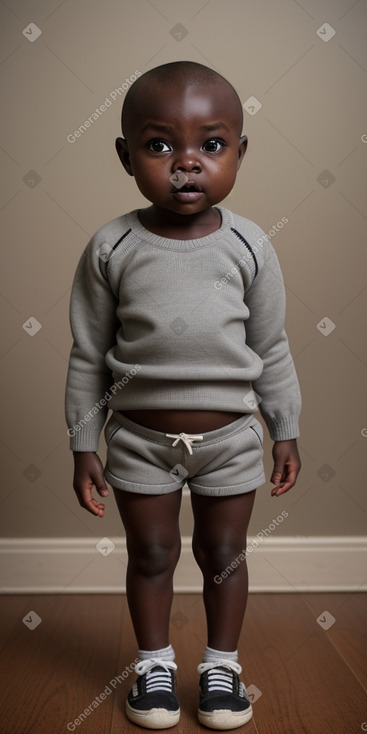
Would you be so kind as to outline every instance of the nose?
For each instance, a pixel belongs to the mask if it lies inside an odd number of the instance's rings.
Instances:
[[[201,171],[201,166],[199,158],[192,149],[183,149],[182,151],[178,152],[175,160],[173,164],[173,172],[182,171],[186,173],[193,172],[197,173]]]

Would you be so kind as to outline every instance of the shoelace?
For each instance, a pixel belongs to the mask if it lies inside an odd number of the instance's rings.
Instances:
[[[230,660],[219,660],[214,662],[200,663],[197,670],[201,674],[208,671],[208,692],[219,690],[231,693],[233,692],[233,680],[232,671],[239,675],[242,671],[242,668],[240,664]],[[218,669],[220,668],[227,668],[228,672]]]
[[[204,436],[197,434],[187,434],[183,432],[179,434],[166,434],[167,437],[171,437],[176,439],[171,446],[175,447],[178,442],[182,440],[191,455],[193,454],[192,447],[192,441],[202,441]]]
[[[153,658],[141,661],[135,666],[135,671],[138,675],[142,675],[146,674],[146,691],[149,693],[159,690],[164,690],[172,693],[172,682],[170,670],[177,670],[177,665],[172,661]],[[158,666],[165,669],[163,670],[153,670]]]

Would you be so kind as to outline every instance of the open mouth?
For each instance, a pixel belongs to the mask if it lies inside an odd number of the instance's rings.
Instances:
[[[191,194],[192,196],[196,194],[198,196],[201,192],[202,193],[200,188],[195,182],[191,181],[186,181],[183,185],[179,187],[175,187],[173,193],[177,195],[186,195]]]
[[[182,192],[196,192],[200,191],[199,187],[195,184],[191,183],[192,184],[186,183],[184,186],[180,187],[179,191]]]

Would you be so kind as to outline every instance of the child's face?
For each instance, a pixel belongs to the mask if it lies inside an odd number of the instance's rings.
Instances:
[[[127,172],[134,177],[141,193],[157,207],[183,215],[198,213],[222,201],[232,189],[247,146],[247,137],[240,137],[240,114],[231,90],[227,85],[189,86],[179,83],[169,88],[150,81],[130,115],[125,141],[120,137],[116,142],[116,147],[122,163]]]

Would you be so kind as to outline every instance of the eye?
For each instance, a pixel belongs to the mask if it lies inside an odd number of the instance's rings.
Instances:
[[[155,139],[148,142],[147,145],[148,150],[150,150],[157,153],[161,153],[170,152],[171,150],[170,146],[167,144],[162,140],[158,139]]]
[[[220,151],[225,145],[224,141],[223,141],[219,139],[211,139],[207,141],[206,141],[202,147],[204,151],[211,153],[216,153]]]

